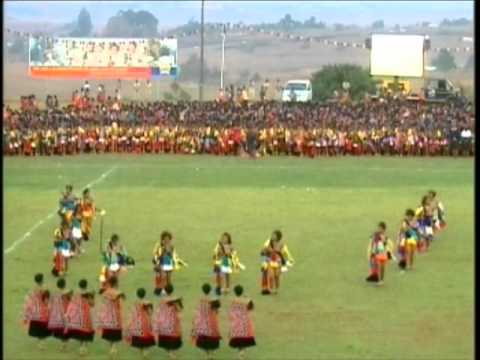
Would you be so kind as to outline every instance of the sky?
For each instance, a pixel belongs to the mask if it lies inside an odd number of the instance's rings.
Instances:
[[[303,21],[311,16],[330,24],[335,23],[367,25],[378,19],[383,19],[387,25],[405,25],[423,21],[437,23],[446,18],[462,18],[473,19],[473,1],[206,1],[205,14],[205,22],[237,22],[241,21],[246,24],[255,24],[263,22],[276,22],[287,13],[291,14],[294,19]],[[159,21],[159,28],[163,29],[183,24],[192,18],[199,21],[201,1],[190,1],[35,1],[3,1],[7,25],[11,18],[22,21],[32,21],[58,23],[65,23],[74,21],[83,6],[90,12],[94,25],[99,26],[105,25],[109,18],[114,15],[120,10],[147,10],[154,14]]]

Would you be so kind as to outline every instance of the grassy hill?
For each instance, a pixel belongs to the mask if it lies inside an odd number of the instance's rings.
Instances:
[[[369,53],[367,49],[349,47],[345,48],[326,45],[321,41],[314,40],[310,42],[277,37],[266,33],[248,32],[247,31],[227,34],[225,50],[225,83],[246,84],[256,72],[263,78],[279,79],[283,82],[293,78],[307,78],[324,65],[336,63],[351,63],[369,67]],[[5,97],[7,101],[17,100],[21,94],[34,93],[43,98],[46,91],[57,94],[66,99],[70,97],[72,91],[81,85],[81,81],[48,80],[50,81],[34,80],[28,77],[26,64],[9,62],[8,55],[5,64]],[[370,29],[347,29],[343,31],[335,31],[328,29],[303,29],[293,32],[293,35],[306,37],[313,36],[323,39],[337,40],[343,42],[363,43],[370,33]],[[469,28],[441,30],[413,28],[407,32],[430,34],[432,47],[456,47],[473,46],[472,44],[462,42],[461,36],[470,36]],[[206,66],[218,73],[221,65],[221,38],[220,33],[207,32],[205,44],[205,56]],[[461,51],[453,54],[459,69],[451,73],[431,75],[451,77],[463,86],[473,90],[473,69],[467,70],[462,69],[471,54]],[[200,54],[200,35],[181,37],[178,40],[179,48],[179,65],[183,65],[193,56]],[[206,79],[206,96],[211,99],[220,85],[220,75]],[[197,86],[180,79],[180,83],[195,97],[197,96]],[[170,85],[171,80],[162,80],[158,85],[158,93],[166,91]],[[132,83],[129,87],[121,90],[126,97],[134,97]],[[427,54],[426,63],[429,63],[438,54],[432,51]],[[115,81],[107,82],[107,88],[113,92]],[[199,65],[195,65],[189,70],[195,72]]]

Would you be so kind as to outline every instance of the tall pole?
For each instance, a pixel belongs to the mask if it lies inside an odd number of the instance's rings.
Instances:
[[[222,53],[221,72],[221,88],[223,91],[224,87],[224,69],[225,51],[225,47],[226,29],[224,24],[224,26],[222,36]]]
[[[201,5],[201,42],[200,49],[201,47],[200,60],[200,67],[201,65],[200,74],[199,95],[199,101],[203,101],[203,96],[204,74],[204,0],[202,0]]]

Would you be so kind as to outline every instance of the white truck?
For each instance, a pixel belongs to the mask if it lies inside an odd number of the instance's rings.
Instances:
[[[310,80],[289,80],[285,85],[282,91],[281,98],[282,102],[307,102],[312,101],[312,85]]]

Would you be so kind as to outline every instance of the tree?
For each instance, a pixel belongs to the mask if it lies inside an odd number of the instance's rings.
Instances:
[[[372,93],[375,89],[375,84],[373,80],[370,76],[368,70],[365,69],[357,65],[345,64],[341,64],[339,65],[326,65],[319,71],[313,74],[311,80],[314,100],[320,101],[324,101],[332,97],[333,91],[342,91],[342,86],[344,82],[348,82],[350,86],[349,92],[353,99],[358,99],[362,97],[367,93]]]
[[[474,67],[474,56],[472,53],[468,59],[464,67],[464,69],[469,70],[473,69]]]
[[[158,21],[156,17],[148,11],[140,11],[136,12],[131,10],[126,11],[120,11],[114,16],[109,19],[104,31],[104,36],[125,37],[154,37],[158,35]]]
[[[285,30],[288,30],[300,25],[301,25],[301,22],[293,20],[292,16],[290,14],[286,14],[278,23],[279,26]]]
[[[373,21],[372,28],[373,29],[383,29],[384,27],[384,21],[382,20],[378,20],[374,22]]]
[[[21,56],[27,54],[27,41],[21,37],[20,36],[16,36],[13,41],[9,49],[10,54],[15,55],[19,55]]]
[[[257,72],[251,77],[251,81],[255,81],[253,82],[257,83],[261,82],[262,78],[260,74]]]
[[[463,26],[468,25],[472,22],[471,21],[465,18],[454,19],[450,20],[445,18],[440,24],[440,26],[448,27],[449,26]]]
[[[455,60],[452,54],[446,50],[442,49],[437,57],[432,61],[432,65],[436,67],[438,69],[437,70],[445,72],[456,68],[456,65]]]
[[[9,39],[9,41],[4,41],[3,46],[5,57],[5,61],[14,62],[12,61],[28,62],[29,53],[28,46],[28,41],[20,36],[16,36],[12,38],[14,39]]]
[[[84,8],[79,13],[76,25],[74,29],[70,34],[70,36],[81,37],[86,37],[90,35],[91,33],[93,28],[90,15],[88,11]]]
[[[243,83],[247,83],[247,82],[250,77],[250,70],[247,68],[243,68],[245,69],[240,70],[239,75],[239,81]]]
[[[177,79],[183,81],[198,82],[199,80],[199,76],[200,60],[198,54],[192,54],[181,67],[181,71]],[[206,83],[214,83],[219,82],[220,76],[220,70],[217,68],[209,68],[207,63],[205,63],[205,77]]]
[[[316,19],[315,16],[311,16],[309,19],[305,20],[304,24],[306,28],[307,27],[315,27],[316,23]]]
[[[159,53],[160,51],[160,54],[158,55],[163,56],[169,56],[170,54],[170,49],[166,46],[162,46],[161,45]]]

